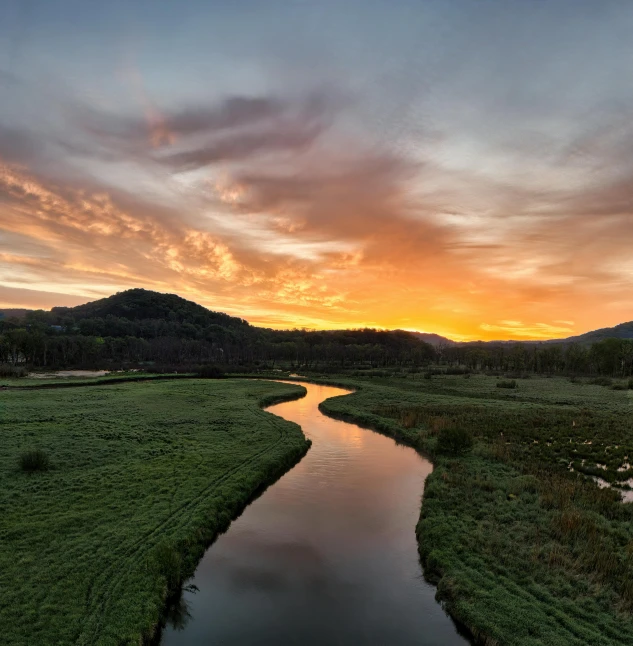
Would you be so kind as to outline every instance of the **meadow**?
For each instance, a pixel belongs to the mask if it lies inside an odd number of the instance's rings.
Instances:
[[[0,456],[0,620],[3,644],[61,644],[107,645],[138,644],[158,627],[166,599],[178,593],[182,581],[191,574],[204,550],[257,493],[293,465],[310,446],[298,426],[262,410],[261,406],[303,395],[303,387],[262,381],[189,379],[101,385],[79,388],[3,390],[0,394],[0,435],[3,449]]]
[[[534,377],[516,380],[513,387],[498,384],[511,380],[477,374],[451,375],[434,374],[393,377],[338,377],[338,383],[359,388],[354,394],[329,400],[320,406],[327,414],[379,430],[411,445],[432,458],[436,467],[426,483],[417,533],[425,577],[438,585],[437,597],[455,619],[469,629],[477,644],[516,646],[608,646],[633,644],[633,504],[621,501],[621,492],[605,483],[620,483],[633,476],[629,463],[633,455],[633,391],[614,383],[601,385],[578,379]],[[449,454],[443,440],[452,430],[468,435],[474,446]],[[600,475],[600,487],[592,477]]]

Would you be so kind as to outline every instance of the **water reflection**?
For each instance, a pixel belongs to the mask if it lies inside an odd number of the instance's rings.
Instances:
[[[271,644],[417,644],[447,646],[466,643],[434,599],[434,588],[422,581],[414,532],[424,480],[432,466],[411,449],[397,445],[391,439],[356,426],[324,417],[318,410],[318,402],[346,391],[331,387],[307,385],[308,395],[303,399],[272,406],[269,411],[299,424],[314,444],[305,458],[250,506],[220,539],[207,551],[196,572],[193,583],[200,590],[195,594],[185,591],[182,598],[193,618],[180,631],[169,626],[162,637],[164,646],[210,644],[230,645]]]
[[[192,617],[189,600],[191,595],[195,594],[198,590],[197,586],[193,584],[184,585],[177,599],[171,599],[167,608],[164,619],[167,625],[178,631],[183,630]]]

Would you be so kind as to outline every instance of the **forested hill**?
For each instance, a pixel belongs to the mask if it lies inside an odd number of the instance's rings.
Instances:
[[[563,341],[570,342],[585,344],[590,344],[610,338],[623,339],[633,339],[633,321],[631,321],[608,328],[603,328],[580,335],[568,338]],[[556,341],[548,341],[548,343],[553,343]]]
[[[189,301],[174,294],[165,294],[138,288],[118,293],[112,296],[71,308],[65,307],[54,307],[51,311],[52,318],[59,324],[70,318],[75,322],[90,319],[123,319],[136,322],[155,320],[169,323],[188,324],[201,327],[215,325],[242,330],[250,327],[247,321],[224,313],[212,311],[194,302]]]

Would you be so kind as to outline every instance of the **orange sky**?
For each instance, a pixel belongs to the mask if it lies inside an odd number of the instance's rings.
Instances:
[[[480,224],[460,223],[457,216],[443,217],[408,185],[417,178],[408,176],[390,160],[358,160],[340,169],[311,167],[302,176],[270,186],[256,178],[203,186],[210,205],[198,205],[205,217],[153,210],[126,197],[118,201],[106,191],[95,192],[47,183],[22,168],[8,164],[0,165],[0,188],[6,196],[0,214],[4,242],[0,259],[3,272],[0,303],[8,307],[44,307],[76,304],[134,286],[176,293],[215,309],[241,316],[260,326],[321,328],[373,326],[437,332],[455,339],[547,338],[565,336],[631,319],[630,260],[629,243],[633,243],[628,216],[610,216],[599,221],[573,214],[515,222],[509,230],[493,230],[494,222],[486,219]],[[220,223],[213,232],[200,225],[209,221]]]
[[[461,13],[429,2],[417,21],[399,11],[374,8],[362,14],[336,9],[320,18],[327,29],[314,30],[300,7],[293,27],[262,17],[246,24],[231,9],[206,21],[202,4],[182,31],[159,8],[139,39],[116,37],[114,14],[94,20],[80,29],[66,30],[63,21],[30,25],[28,38],[0,68],[0,306],[35,308],[78,304],[136,286],[174,293],[263,326],[325,328],[360,327],[400,328],[438,333],[457,340],[564,337],[633,319],[633,93],[628,83],[633,11],[586,15],[574,5],[526,13],[519,2],[508,12],[463,1]],[[237,42],[226,25],[235,21],[249,33]]]

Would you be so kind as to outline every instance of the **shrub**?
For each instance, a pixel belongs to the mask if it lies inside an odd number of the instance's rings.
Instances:
[[[38,471],[45,471],[49,470],[51,466],[49,457],[47,453],[40,449],[36,449],[22,453],[19,460],[20,467],[22,471],[30,473]]]
[[[199,377],[205,378],[216,379],[222,378],[225,376],[221,369],[215,365],[209,364],[198,367],[196,371]]]
[[[513,379],[511,380],[507,380],[501,381],[496,384],[498,388],[501,388],[514,389],[518,387],[517,381]]]
[[[438,436],[437,449],[440,453],[451,455],[461,455],[466,453],[472,449],[473,443],[472,435],[466,429],[459,427],[449,427],[440,429]]]
[[[633,390],[633,378],[630,378],[627,385],[629,390]]]

